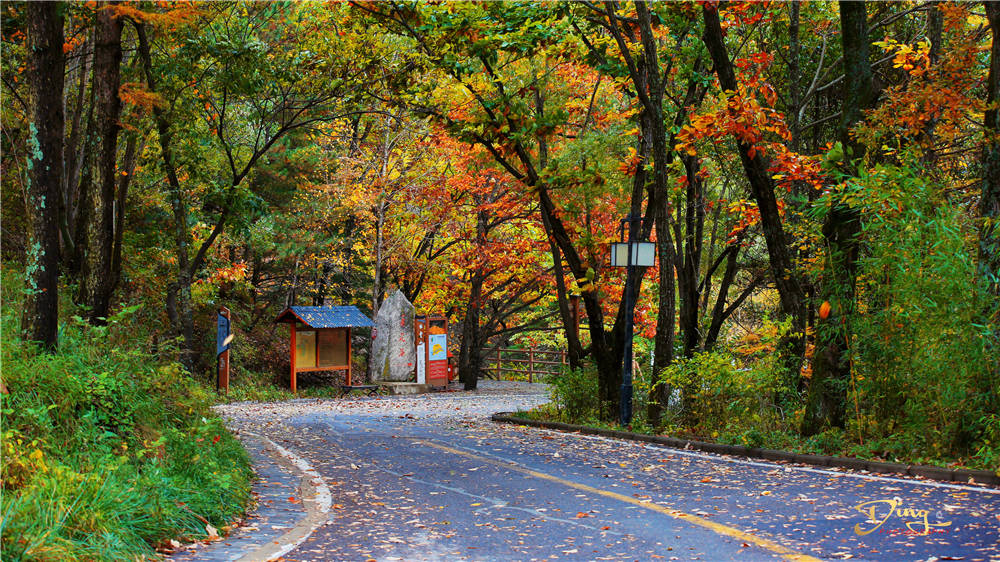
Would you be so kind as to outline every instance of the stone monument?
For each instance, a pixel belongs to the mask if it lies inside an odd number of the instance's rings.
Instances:
[[[374,320],[372,351],[371,358],[372,364],[371,377],[374,382],[410,382],[415,371],[416,361],[414,342],[414,308],[399,289],[383,302]]]

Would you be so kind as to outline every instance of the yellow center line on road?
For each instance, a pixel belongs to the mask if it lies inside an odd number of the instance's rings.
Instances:
[[[819,559],[797,552],[780,544],[710,520],[678,510],[672,509],[650,502],[643,502],[633,497],[568,480],[545,473],[533,470],[523,466],[490,458],[447,446],[423,440],[414,440],[415,443],[486,463],[541,479],[561,484],[568,487],[628,503],[637,506],[703,527],[716,533],[734,538],[764,548],[789,560],[804,562],[820,562]]]

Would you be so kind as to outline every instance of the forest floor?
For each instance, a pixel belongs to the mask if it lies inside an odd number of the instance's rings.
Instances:
[[[728,457],[638,443],[490,423],[490,413],[527,409],[548,401],[542,384],[482,382],[480,390],[415,396],[228,404],[217,408],[252,451],[261,478],[256,485],[260,506],[243,527],[224,540],[174,556],[179,560],[262,559],[283,554],[285,560],[700,559],[755,559],[989,560],[1000,556],[1000,490]]]

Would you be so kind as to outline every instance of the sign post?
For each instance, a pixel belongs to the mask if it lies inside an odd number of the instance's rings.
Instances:
[[[233,339],[233,335],[231,329],[231,320],[229,308],[224,307],[220,307],[217,318],[217,391],[228,393],[230,369],[230,345]]]

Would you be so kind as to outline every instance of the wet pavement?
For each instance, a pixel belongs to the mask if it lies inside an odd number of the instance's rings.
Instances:
[[[485,381],[481,391],[343,400],[298,400],[275,404],[237,404],[218,407],[235,430],[264,435],[313,466],[330,490],[330,510],[321,526],[283,557],[287,560],[673,560],[844,559],[899,560],[1000,560],[1000,490],[737,458],[581,435],[496,424],[487,419],[491,413],[529,408],[546,400],[543,386],[524,383],[504,384]],[[267,513],[276,505],[263,503],[257,531],[240,531],[225,541],[237,545],[242,539],[276,530],[287,524]],[[214,553],[215,546],[186,559],[223,560]],[[275,474],[261,473],[266,482],[281,482]]]

